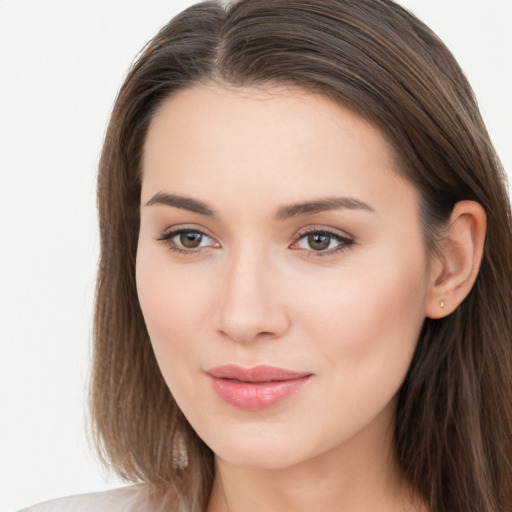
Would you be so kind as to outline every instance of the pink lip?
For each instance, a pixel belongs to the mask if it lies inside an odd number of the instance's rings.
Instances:
[[[206,372],[210,377],[214,389],[219,396],[229,404],[242,409],[255,410],[267,408],[283,400],[298,391],[312,375],[311,373],[297,372],[280,368],[262,365],[249,368],[244,368],[230,364],[212,368]]]

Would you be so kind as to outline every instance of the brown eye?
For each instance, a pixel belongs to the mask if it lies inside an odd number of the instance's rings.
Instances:
[[[316,251],[322,251],[328,248],[331,242],[332,237],[322,233],[312,233],[307,236],[307,242],[310,248]]]
[[[193,229],[188,229],[179,229],[163,234],[160,238],[156,239],[161,242],[170,250],[182,254],[188,253],[193,254],[197,253],[207,248],[215,248],[219,246],[213,239],[201,231]]]
[[[299,240],[295,244],[295,248],[306,250],[312,255],[315,254],[319,256],[324,255],[332,255],[354,244],[354,239],[333,232],[321,230],[312,230],[300,236]]]
[[[194,231],[182,231],[179,235],[179,241],[182,246],[189,249],[193,249],[199,247],[202,241],[203,237],[201,233]]]

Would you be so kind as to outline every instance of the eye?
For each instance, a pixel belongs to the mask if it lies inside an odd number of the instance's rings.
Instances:
[[[301,249],[316,253],[317,256],[332,254],[347,248],[354,243],[353,239],[339,234],[324,230],[312,230],[300,235],[299,240],[291,247],[294,248]]]
[[[201,231],[194,229],[182,228],[169,231],[157,239],[165,244],[170,250],[180,253],[185,253],[196,252],[204,248],[218,246],[218,244],[210,237]]]
[[[186,248],[193,249],[201,246],[205,238],[204,234],[194,231],[183,231],[173,237],[175,244],[179,239],[179,244]]]

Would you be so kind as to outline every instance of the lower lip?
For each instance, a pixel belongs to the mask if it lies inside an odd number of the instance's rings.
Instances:
[[[247,382],[210,376],[213,387],[217,394],[226,402],[231,405],[241,409],[252,410],[258,410],[270,407],[296,393],[306,382],[311,375],[301,377],[280,381],[258,382]]]

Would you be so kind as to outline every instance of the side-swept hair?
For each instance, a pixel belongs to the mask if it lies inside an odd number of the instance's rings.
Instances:
[[[126,480],[149,482],[173,494],[174,510],[204,511],[214,478],[213,453],[195,433],[178,408],[159,371],[138,302],[135,281],[135,262],[139,224],[140,164],[147,128],[163,101],[178,90],[200,83],[218,83],[234,86],[293,85],[331,98],[378,126],[398,155],[399,171],[420,193],[425,243],[430,255],[436,252],[436,236],[459,200],[475,200],[485,208],[488,229],[480,271],[471,293],[451,315],[439,320],[426,319],[408,375],[399,392],[393,446],[398,465],[411,487],[423,498],[433,512],[509,512],[512,508],[512,250],[511,214],[505,175],[491,143],[468,82],[449,50],[422,22],[390,0],[241,0],[225,6],[215,2],[200,3],[180,13],[149,42],[129,73],[119,93],[105,139],[98,176],[98,201],[101,243],[94,331],[94,358],[90,399],[95,438],[102,458]]]

